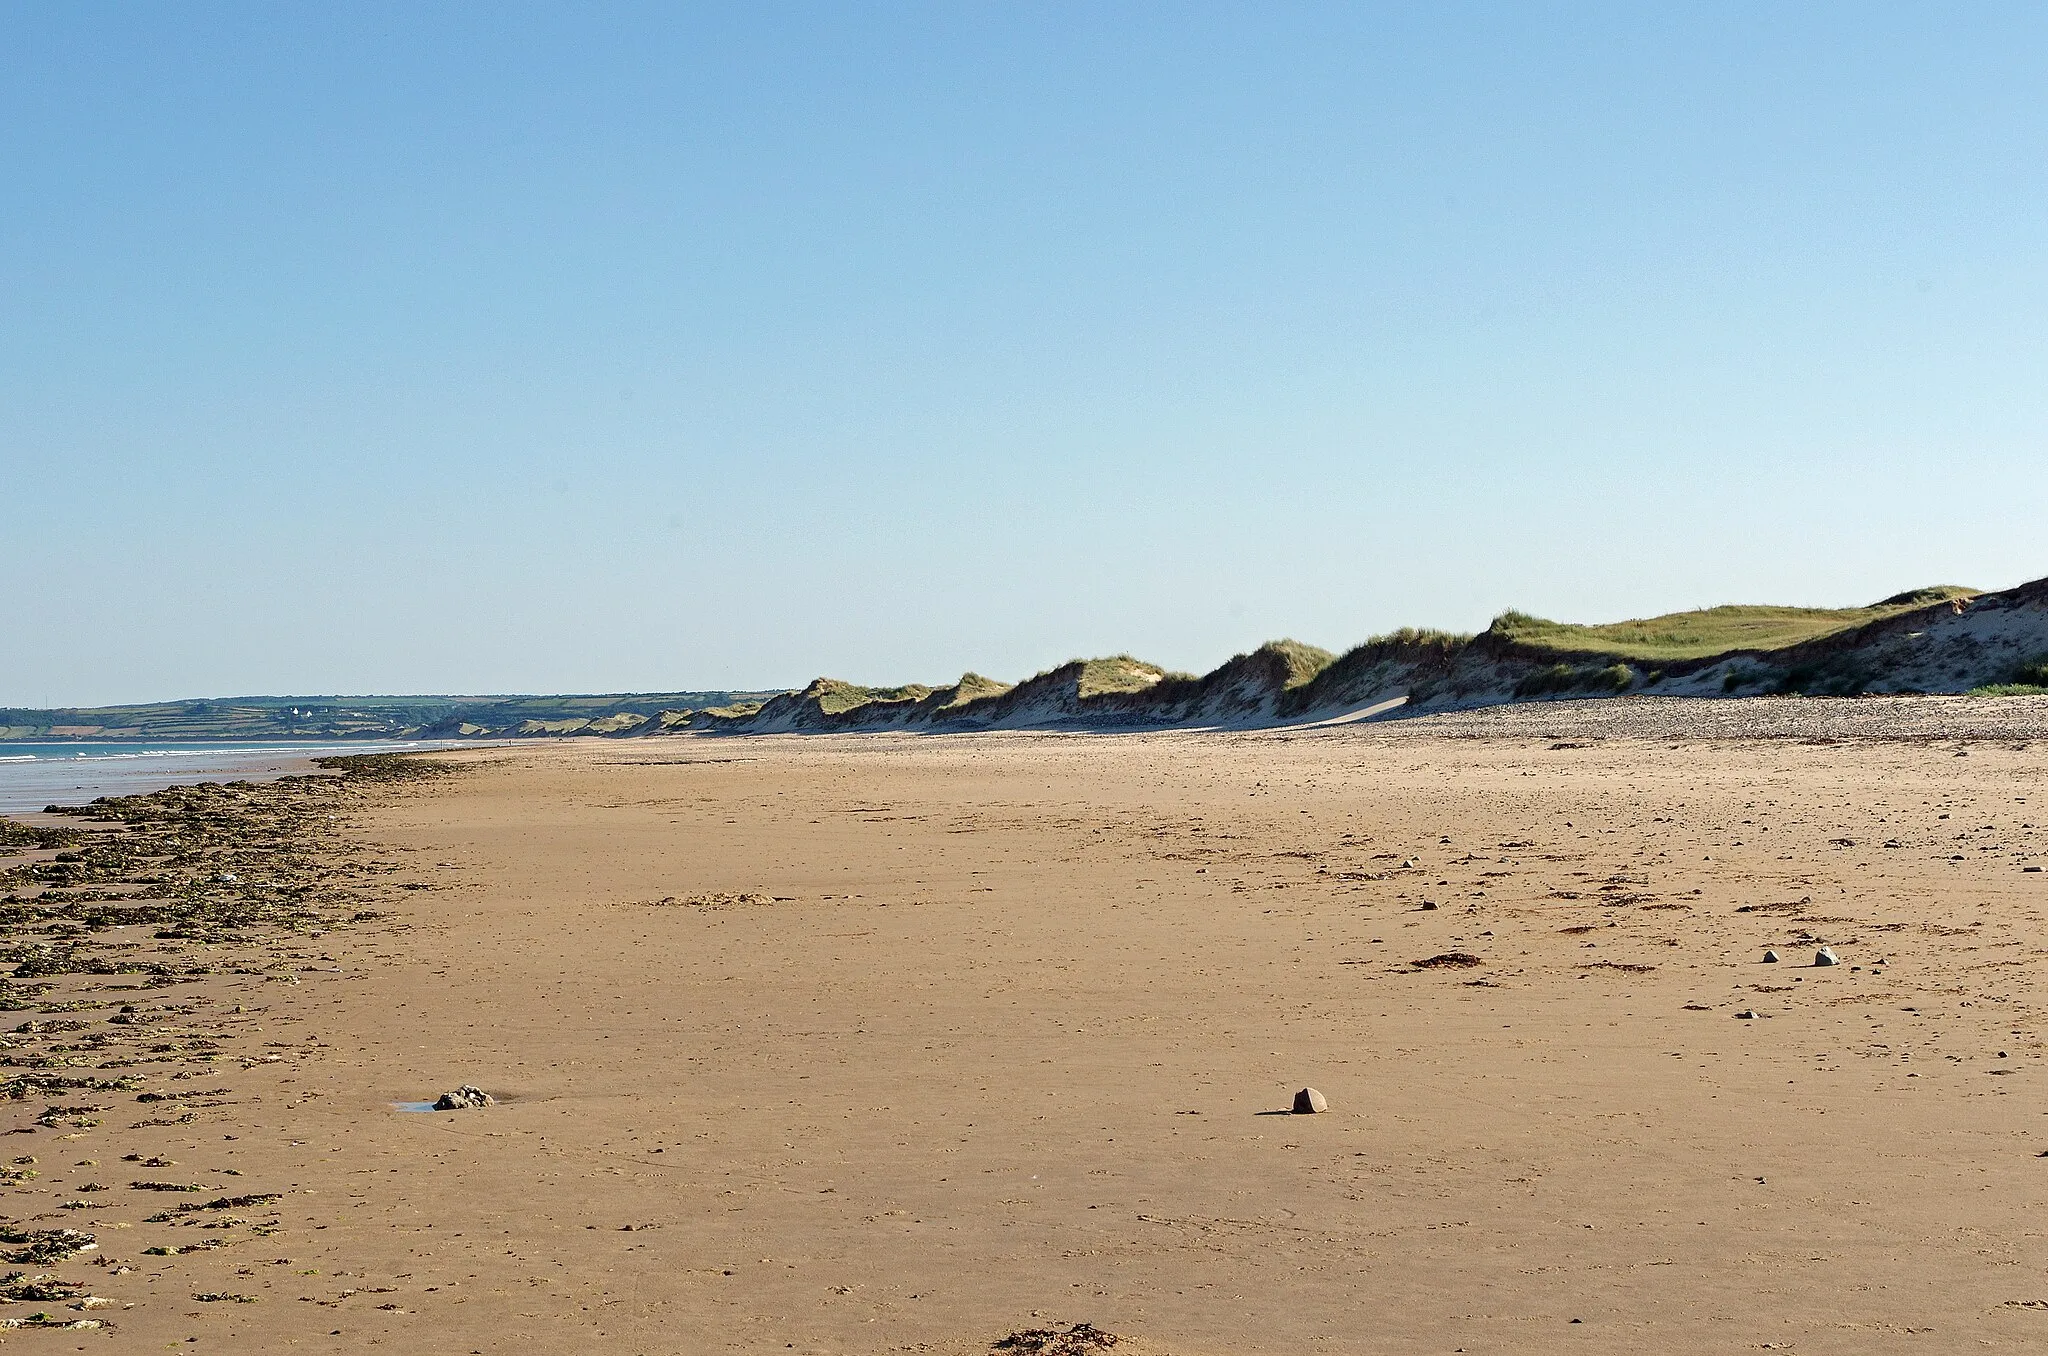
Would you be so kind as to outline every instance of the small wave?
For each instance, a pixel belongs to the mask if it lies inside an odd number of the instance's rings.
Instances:
[[[331,752],[327,745],[229,745],[220,747],[151,749],[114,752],[82,752],[66,756],[66,761],[123,761],[173,758],[219,760],[232,763],[271,757]]]

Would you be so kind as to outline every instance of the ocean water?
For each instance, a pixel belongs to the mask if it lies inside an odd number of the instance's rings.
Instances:
[[[77,805],[101,796],[134,794],[206,781],[261,780],[314,770],[310,760],[324,756],[452,747],[448,741],[299,741],[295,742],[66,740],[45,742],[0,742],[0,815],[42,810],[48,804]]]

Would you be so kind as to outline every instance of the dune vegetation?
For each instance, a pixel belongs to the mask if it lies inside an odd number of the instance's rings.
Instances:
[[[1971,696],[2048,696],[2048,655],[2041,655],[2014,668],[2006,681],[1981,686],[1970,691]]]
[[[1010,685],[971,671],[964,674],[938,709],[944,712],[977,701],[998,696],[1010,690]]]
[[[1085,697],[1143,691],[1169,676],[1165,669],[1124,654],[1102,658],[1070,661],[1081,666],[1077,683],[1078,695]]]
[[[833,714],[876,701],[921,701],[935,690],[923,684],[910,684],[894,687],[878,687],[864,686],[827,678],[821,678],[814,681],[803,695],[813,698],[824,713]]]
[[[1266,643],[1256,652],[1276,656],[1285,666],[1286,677],[1283,684],[1284,690],[1292,690],[1306,685],[1336,660],[1337,656],[1332,652],[1290,639],[1283,639]]]
[[[1897,595],[1865,608],[1830,609],[1755,605],[1728,605],[1606,624],[1584,625],[1552,621],[1513,610],[1500,613],[1487,633],[1500,641],[1531,649],[1567,655],[1611,657],[1619,661],[1666,662],[1700,659],[1738,651],[1766,652],[1789,648],[1934,603],[1977,596],[1975,590],[1954,586],[1939,586]]]

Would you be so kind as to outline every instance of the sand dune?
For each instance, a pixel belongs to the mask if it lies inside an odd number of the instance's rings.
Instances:
[[[872,689],[824,678],[759,707],[692,716],[689,727],[739,733],[1086,728],[1255,728],[1601,697],[1645,696],[1697,698],[1736,695],[1959,694],[2024,678],[2031,685],[2048,664],[2048,579],[1991,594],[1957,589],[1920,589],[1863,609],[1722,608],[1599,627],[1566,626],[1508,612],[1477,637],[1408,629],[1368,641],[1339,656],[1292,641],[1270,642],[1202,676],[1175,675],[1127,656],[1066,663],[1008,688],[970,674],[953,688]]]

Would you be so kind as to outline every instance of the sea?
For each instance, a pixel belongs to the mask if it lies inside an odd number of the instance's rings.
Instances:
[[[145,793],[167,787],[210,781],[263,780],[315,770],[310,760],[326,756],[432,749],[455,746],[447,741],[123,741],[83,739],[45,742],[0,742],[0,815],[39,811],[51,804],[80,805],[99,797]]]

